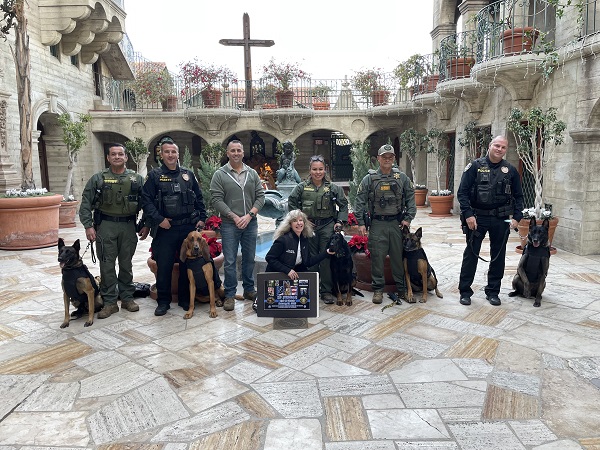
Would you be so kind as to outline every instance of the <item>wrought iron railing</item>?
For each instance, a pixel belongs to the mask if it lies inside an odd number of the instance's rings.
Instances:
[[[419,60],[419,70],[420,74],[415,78],[413,88],[413,95],[419,95],[433,93],[435,92],[440,72],[440,53],[438,52],[421,56]]]
[[[478,40],[477,31],[467,31],[448,36],[440,41],[440,61],[439,65],[440,75],[440,81],[445,81],[460,78],[468,78],[470,75],[470,69],[475,63],[478,44]]]
[[[590,35],[600,31],[600,6],[598,0],[590,0],[581,4],[581,10],[582,32],[583,36]]]

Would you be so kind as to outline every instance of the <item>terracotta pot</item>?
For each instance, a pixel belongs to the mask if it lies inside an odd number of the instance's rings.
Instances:
[[[162,107],[163,111],[170,112],[176,111],[178,99],[177,96],[167,96],[165,100],[161,102]]]
[[[373,106],[380,106],[387,105],[388,103],[389,95],[389,91],[385,90],[375,90],[371,93],[372,103],[373,101]]]
[[[418,208],[425,208],[426,198],[428,190],[429,189],[415,189],[415,203]]]
[[[221,91],[216,89],[208,88],[201,91],[202,100],[205,108],[219,108],[221,103]]]
[[[522,28],[516,28],[505,30],[502,37],[504,55],[512,55],[526,52],[530,52],[539,35],[539,31],[534,29],[533,27],[526,27]]]
[[[432,212],[428,215],[431,217],[448,217],[453,215],[450,212],[453,206],[454,195],[449,195],[447,196],[429,196],[429,201]]]
[[[448,77],[449,79],[466,78],[470,77],[470,72],[471,68],[475,63],[475,59],[470,57],[466,58],[452,58],[448,61],[446,65]]]
[[[262,107],[262,109],[276,109],[277,107],[277,105],[275,104],[263,104]]]
[[[326,101],[324,102],[320,102],[314,101],[313,104],[313,109],[316,110],[329,110],[330,108],[330,102]]]
[[[178,289],[179,267],[179,263],[175,262],[173,266],[171,278],[171,289],[172,303],[178,301]],[[147,260],[147,264],[156,279],[157,271],[157,265],[155,260],[150,257]],[[221,254],[213,259],[217,270],[220,270],[223,264],[225,255]],[[155,284],[151,286],[150,297],[155,300],[157,299],[157,293]]]
[[[71,228],[76,226],[75,220],[77,208],[79,201],[71,201],[67,202],[63,201],[60,205],[59,212],[59,228]]]
[[[294,97],[294,92],[290,90],[284,90],[275,92],[277,105],[280,108],[289,108],[293,107]]]
[[[11,198],[0,198],[0,250],[22,250],[49,247],[57,244],[58,240],[59,218],[59,210],[63,195],[48,195],[44,196]]]
[[[357,276],[357,281],[356,288],[360,290],[372,291],[371,259],[364,253],[357,252],[352,255],[352,257]],[[384,262],[384,284],[385,282],[384,291],[387,292],[396,292],[396,285],[392,275],[390,258],[387,255]]]
[[[438,81],[439,81],[439,75],[431,75],[423,78],[423,82],[418,86],[418,94],[422,94],[435,93]]]
[[[518,231],[521,244],[515,248],[516,252],[522,254],[524,248],[527,243],[527,237],[529,229],[530,220],[524,218],[519,222],[518,227]],[[559,219],[555,217],[549,220],[549,237],[550,251],[551,255],[557,254],[557,249],[551,246],[556,229]],[[543,222],[543,220],[537,220],[537,225],[541,225]]]

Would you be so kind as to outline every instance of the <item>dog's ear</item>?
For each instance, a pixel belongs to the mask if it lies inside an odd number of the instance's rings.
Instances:
[[[422,227],[419,227],[416,232],[415,235],[418,239],[421,239],[422,237]]]
[[[73,247],[78,253],[80,250],[80,240],[78,239],[74,242]]]
[[[187,243],[189,242],[187,238],[182,242],[182,244],[180,249],[180,253],[179,258],[181,262],[185,262],[187,258],[187,252],[189,244]]]
[[[543,227],[547,229],[549,229],[549,219],[547,218],[545,218],[542,224]]]
[[[530,222],[529,228],[531,229],[531,228],[536,226],[537,224],[536,218],[535,217],[531,217]]]
[[[210,261],[211,257],[210,254],[210,250],[207,242],[203,237],[200,241],[200,248],[202,256],[205,261]]]
[[[58,241],[58,248],[59,250],[63,248],[65,245],[64,240],[61,238],[59,238]]]
[[[407,237],[408,236],[410,232],[409,228],[405,225],[402,225],[401,229],[403,237]]]

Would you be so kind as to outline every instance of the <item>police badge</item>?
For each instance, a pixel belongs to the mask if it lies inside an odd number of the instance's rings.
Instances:
[[[183,173],[185,174],[182,174],[182,177],[186,182],[189,181],[190,177],[189,176],[187,173]]]
[[[510,172],[509,171],[508,167],[504,166],[501,169],[502,172],[506,174],[506,173]]]

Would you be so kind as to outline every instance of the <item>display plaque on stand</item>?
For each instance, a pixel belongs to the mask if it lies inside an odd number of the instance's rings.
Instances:
[[[278,272],[257,273],[257,316],[262,317],[287,318],[297,318],[318,317],[319,309],[319,274],[315,272],[306,272],[298,273],[300,279],[292,280],[285,274]]]

